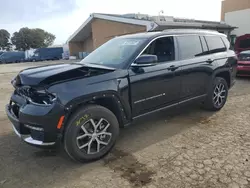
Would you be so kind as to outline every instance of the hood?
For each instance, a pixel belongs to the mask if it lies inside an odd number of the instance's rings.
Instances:
[[[14,79],[15,83],[12,85],[22,85],[37,86],[37,85],[41,86],[45,86],[53,84],[71,80],[78,79],[86,77],[90,77],[114,71],[116,69],[108,67],[99,65],[91,64],[87,64],[73,63],[71,64],[61,64],[45,66],[33,68],[26,69],[20,72],[16,78]]]

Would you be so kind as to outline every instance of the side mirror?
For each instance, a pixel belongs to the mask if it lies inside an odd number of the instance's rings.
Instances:
[[[147,54],[143,55],[142,55],[135,60],[135,62],[130,66],[135,67],[144,67],[156,65],[158,61],[158,59],[156,55],[152,55]]]

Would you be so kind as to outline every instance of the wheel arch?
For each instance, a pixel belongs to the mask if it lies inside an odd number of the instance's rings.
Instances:
[[[111,92],[107,92],[109,93],[100,93],[96,94],[86,97],[87,96],[79,98],[81,99],[76,99],[72,101],[68,104],[66,106],[67,113],[66,113],[64,125],[67,125],[67,121],[70,119],[71,115],[84,106],[92,104],[99,105],[104,107],[110,110],[116,117],[119,123],[119,127],[123,127],[131,121],[131,111],[130,107],[126,106],[124,101],[115,93]]]
[[[229,70],[225,69],[221,69],[223,70],[219,70],[214,73],[214,77],[213,78],[217,77],[221,77],[225,79],[227,83],[229,89],[231,85],[231,78]]]

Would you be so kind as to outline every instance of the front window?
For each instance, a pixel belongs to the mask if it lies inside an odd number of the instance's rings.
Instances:
[[[142,54],[145,54],[156,55],[158,59],[158,63],[168,62],[170,61],[174,61],[175,59],[175,53],[174,38],[172,37],[163,37],[158,39],[157,39],[150,44]]]
[[[109,41],[98,48],[81,61],[81,63],[87,64],[87,63],[91,64],[95,64],[107,66],[117,68],[121,68],[128,59],[135,53],[138,48],[145,40],[146,39],[141,39],[121,38],[116,38]]]

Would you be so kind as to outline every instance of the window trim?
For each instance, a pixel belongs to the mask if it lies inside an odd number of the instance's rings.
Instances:
[[[201,35],[199,36],[201,44],[203,51],[204,54],[205,50],[202,42],[202,38],[203,38],[208,51],[207,50],[208,54],[205,55],[208,55],[209,54],[209,50],[208,45],[206,39],[204,35]]]
[[[169,61],[165,63],[168,63],[178,61],[180,61],[179,54],[179,47],[177,42],[177,38],[175,37],[180,36],[192,36],[194,35],[200,37],[200,36],[204,37],[206,43],[209,51],[210,53],[210,51],[209,47],[207,43],[206,36],[213,36],[222,37],[219,35],[223,35],[221,34],[203,34],[198,33],[194,34],[178,34],[174,35],[176,34],[163,35],[156,37],[150,40],[148,43],[141,51],[131,62],[128,66],[128,69],[130,69],[134,63],[136,59],[142,55],[142,54],[151,43],[160,38],[171,37],[175,38],[174,39],[175,49],[175,60],[173,61]],[[207,54],[205,55],[208,55],[213,54],[211,53]],[[158,63],[161,64],[165,64],[163,63]],[[193,57],[196,58],[198,57]],[[194,58],[189,58],[192,59]],[[202,47],[202,44],[201,45]]]
[[[175,60],[166,62],[163,62],[159,63],[159,65],[162,64],[173,62],[177,61],[178,60],[177,57],[179,56],[178,51],[176,38],[175,36],[177,35],[161,35],[163,36],[159,36],[152,39],[142,50],[136,57],[129,66],[130,69],[134,64],[135,60],[142,55],[142,54],[151,44],[152,43],[156,40],[161,38],[172,37],[173,37],[174,42],[175,56]]]
[[[225,45],[223,40],[222,40],[221,36],[213,35],[204,35],[205,40],[207,44],[208,48],[209,52],[208,50],[209,54],[214,54],[216,53],[211,53],[212,50],[210,49],[208,44],[206,36],[210,37],[211,36],[215,37],[219,37],[222,42],[223,46],[224,44],[225,51],[219,52],[215,52],[218,53],[222,53],[227,52],[228,49],[227,49],[226,45]]]

